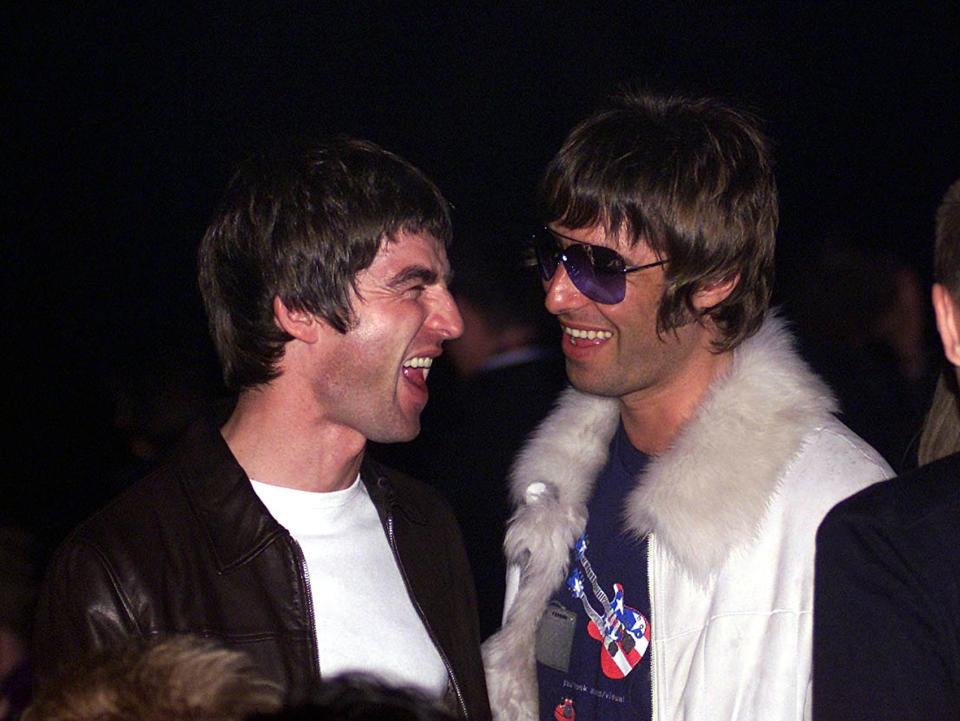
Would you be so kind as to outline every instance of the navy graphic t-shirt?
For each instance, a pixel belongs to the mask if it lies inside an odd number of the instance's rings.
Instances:
[[[540,719],[544,721],[634,721],[652,718],[649,648],[650,636],[650,609],[647,570],[647,540],[638,540],[626,531],[623,518],[626,496],[634,486],[649,457],[633,448],[621,424],[610,444],[609,460],[599,476],[588,506],[589,517],[585,532],[573,549],[566,583],[554,594],[538,630],[537,647]]]

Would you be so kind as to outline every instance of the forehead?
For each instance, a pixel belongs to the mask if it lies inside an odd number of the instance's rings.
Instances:
[[[401,230],[384,239],[369,269],[373,271],[377,268],[384,270],[398,270],[410,266],[421,266],[431,269],[443,277],[450,273],[449,264],[444,244],[427,231],[415,232]]]
[[[569,228],[557,222],[548,224],[548,228],[557,235],[575,242],[608,247],[628,252],[632,249],[642,250],[649,248],[642,238],[634,242],[631,234],[625,226],[621,226],[617,231],[610,231],[605,224],[600,223],[580,228]]]

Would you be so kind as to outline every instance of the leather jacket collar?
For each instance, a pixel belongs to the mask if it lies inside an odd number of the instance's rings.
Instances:
[[[221,434],[215,417],[209,416],[197,421],[181,440],[179,451],[174,456],[181,465],[179,477],[183,479],[184,491],[210,544],[220,572],[226,572],[249,561],[278,538],[288,533],[269,513],[252,488],[248,477],[231,452]],[[363,458],[360,474],[386,528],[390,514],[399,511],[411,522],[418,525],[425,525],[425,512],[409,499],[399,500],[383,468],[372,459]]]

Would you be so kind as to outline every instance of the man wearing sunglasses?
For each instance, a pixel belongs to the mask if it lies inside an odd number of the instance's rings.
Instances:
[[[777,194],[767,142],[752,116],[715,100],[633,94],[621,96],[575,128],[546,170],[539,197],[544,226],[531,239],[546,295],[546,307],[560,323],[570,389],[523,449],[511,474],[515,511],[504,542],[510,570],[503,626],[484,647],[491,702],[497,719],[618,719],[784,721],[809,717],[814,543],[818,522],[835,502],[892,473],[882,458],[834,417],[833,395],[796,354],[782,319],[767,314],[772,284]]]

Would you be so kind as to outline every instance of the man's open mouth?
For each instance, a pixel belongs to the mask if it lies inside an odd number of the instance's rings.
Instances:
[[[433,362],[433,357],[414,357],[403,362],[402,367],[404,376],[414,381],[416,376],[425,383]]]

